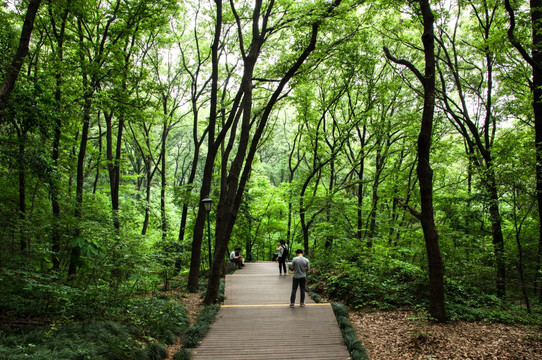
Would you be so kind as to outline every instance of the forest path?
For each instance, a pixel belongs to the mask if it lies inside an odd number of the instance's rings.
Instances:
[[[301,359],[349,359],[349,355],[332,309],[329,303],[314,303],[307,294],[305,308],[299,308],[299,289],[297,295],[295,308],[289,308],[289,300],[292,283],[292,276],[279,276],[277,262],[259,262],[257,263],[247,263],[245,267],[226,277],[225,291],[226,299],[209,331],[198,348],[192,350],[191,359]]]

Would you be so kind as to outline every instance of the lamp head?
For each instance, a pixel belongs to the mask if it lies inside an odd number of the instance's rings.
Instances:
[[[202,200],[204,207],[204,208],[206,212],[210,212],[211,210],[213,200],[207,196],[207,197]]]

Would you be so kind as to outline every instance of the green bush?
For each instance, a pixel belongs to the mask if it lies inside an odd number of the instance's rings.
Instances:
[[[211,305],[204,308],[200,313],[197,318],[195,322],[188,330],[183,338],[182,345],[183,348],[193,348],[197,346],[199,342],[207,332],[210,326],[214,321],[217,313],[220,308],[219,305]]]
[[[9,359],[13,360],[26,359],[44,360],[55,359],[61,360],[76,359],[117,360],[131,359],[138,350],[130,327],[112,322],[103,322],[89,321],[82,323],[73,323],[62,326],[58,330],[53,328],[46,330],[42,329],[10,335],[3,338],[0,350],[0,359]]]
[[[5,335],[1,338],[0,359],[82,359],[115,360],[130,359],[153,360],[167,358],[167,351],[164,345],[152,342],[144,349],[139,349],[136,339],[152,339],[171,344],[188,329],[189,321],[185,307],[172,299],[162,298],[138,298],[125,303],[122,310],[119,305],[111,307],[108,311],[110,318],[118,321],[98,321],[74,322],[59,326],[53,326],[48,330],[41,329],[22,331],[15,334]]]
[[[173,360],[188,360],[191,358],[191,354],[189,349],[180,349],[174,356]]]
[[[333,266],[321,267],[317,264],[313,267],[319,270],[310,276],[310,283],[323,283],[320,290],[325,290],[332,299],[339,299],[353,308],[360,308],[369,306],[386,309],[402,306],[411,306],[424,302],[423,294],[426,294],[423,273],[420,268],[399,260],[387,258],[380,258],[376,255],[371,259],[357,257],[354,262],[344,261],[337,263]]]
[[[350,354],[352,360],[369,360],[368,356],[365,349],[359,340],[356,333],[354,328],[351,324],[349,320],[348,311],[344,305],[335,303],[332,303],[331,305],[340,328],[343,336],[344,342]]]
[[[163,344],[155,343],[151,343],[144,349],[142,349],[137,352],[133,360],[161,360],[167,358],[168,354],[167,348]]]
[[[135,325],[142,335],[154,338],[167,344],[173,344],[177,337],[184,333],[188,329],[189,321],[186,308],[181,304],[171,299],[165,298],[142,298],[132,300],[127,306],[126,315],[129,316],[131,323]]]
[[[482,290],[471,284],[466,285],[459,281],[455,281],[450,279],[446,279],[445,287],[446,295],[446,308],[451,320],[480,321],[488,321],[511,324],[516,323],[533,324],[537,325],[542,324],[542,308],[539,306],[532,306],[531,313],[527,312],[523,304],[518,304],[500,299],[494,294],[490,293],[486,293]]]
[[[425,272],[420,268],[409,263],[376,253],[353,253],[348,260],[342,260],[332,263],[325,260],[316,259],[309,280],[313,289],[324,293],[332,299],[336,299],[355,309],[370,307],[384,310],[399,307],[409,307],[428,311],[429,305],[429,281]],[[522,303],[499,299],[494,293],[477,287],[473,284],[460,279],[445,278],[446,309],[451,320],[482,321],[490,321],[504,323],[542,324],[542,307],[533,305],[529,314]]]
[[[72,315],[75,309],[80,308],[78,301],[83,295],[79,289],[64,285],[57,279],[54,273],[48,274],[44,274],[19,270],[13,270],[5,268],[0,268],[0,279],[2,296],[0,298],[0,310],[6,314],[15,317],[33,317],[54,316],[67,318]]]

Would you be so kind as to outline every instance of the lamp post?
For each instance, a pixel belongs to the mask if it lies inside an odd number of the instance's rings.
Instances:
[[[212,260],[211,247],[211,238],[210,217],[210,213],[212,205],[213,200],[208,196],[202,200],[203,205],[205,210],[207,214],[208,232],[208,240],[209,260],[209,269],[211,269]]]

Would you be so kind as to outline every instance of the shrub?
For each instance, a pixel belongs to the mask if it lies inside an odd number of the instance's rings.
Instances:
[[[220,309],[219,305],[211,305],[206,307],[201,311],[196,320],[194,324],[189,328],[184,337],[182,344],[183,348],[193,348],[197,346],[199,342],[207,332],[210,326],[213,322],[219,309]]]
[[[180,349],[174,356],[173,360],[188,360],[191,358],[191,354],[189,349]]]
[[[426,294],[423,272],[417,267],[402,261],[388,258],[383,259],[374,254],[377,260],[358,257],[354,262],[344,261],[335,264],[335,268],[329,267],[318,268],[319,264],[314,266],[320,271],[310,275],[310,282],[324,283],[316,286],[325,291],[331,298],[339,299],[353,308],[359,308],[370,306],[385,309],[401,306],[411,306],[425,301],[420,294]]]
[[[127,312],[130,316],[130,321],[135,325],[142,335],[154,338],[167,344],[173,344],[177,337],[184,333],[188,328],[189,321],[186,308],[181,304],[173,300],[165,298],[143,298],[132,300],[127,307]]]
[[[359,340],[354,329],[349,320],[348,311],[344,305],[335,303],[332,303],[331,305],[342,333],[345,345],[350,353],[352,360],[369,360],[368,356],[365,349]]]
[[[136,338],[154,339],[170,344],[174,342],[176,338],[187,330],[189,321],[185,307],[173,300],[165,298],[138,298],[124,304],[124,312],[114,306],[108,310],[112,319],[116,318],[119,322],[109,321],[93,321],[68,323],[62,326],[52,325],[50,329],[42,329],[26,330],[9,336],[4,334],[1,339],[0,359],[80,359],[114,360],[129,359],[155,360],[167,357],[167,351],[164,345],[152,342],[144,349],[139,349],[136,342]],[[130,322],[130,326],[119,321]]]
[[[167,358],[168,354],[167,348],[163,344],[155,343],[149,343],[146,348],[138,351],[134,357],[134,360],[161,360]]]
[[[56,359],[60,360],[77,359],[118,360],[130,358],[138,351],[131,330],[128,326],[112,322],[101,322],[91,321],[82,323],[71,323],[56,329],[45,330],[47,329],[32,330],[28,332],[22,332],[5,337],[2,341],[3,345],[0,349],[0,359],[11,359],[15,360],[31,358],[37,360]]]

